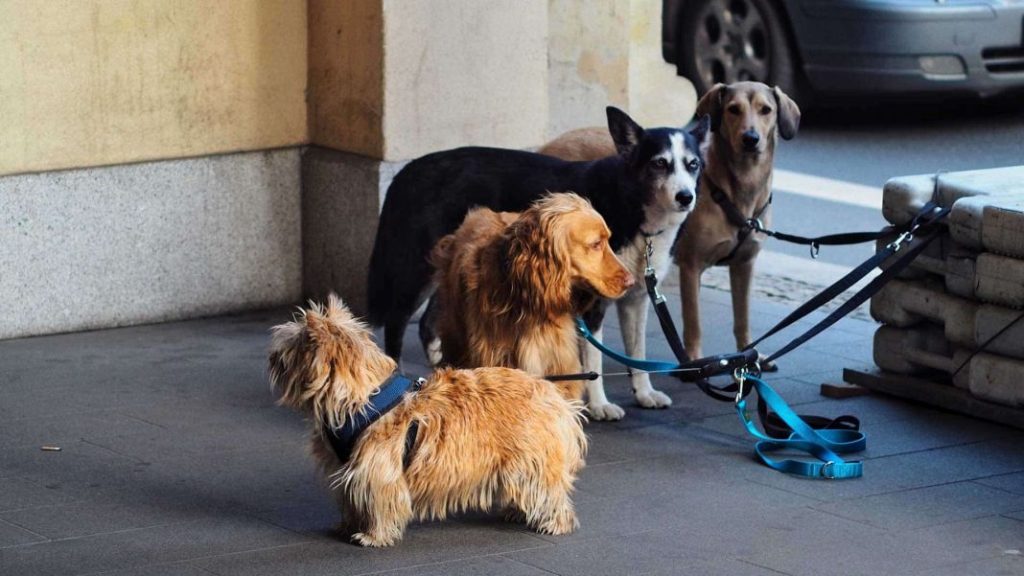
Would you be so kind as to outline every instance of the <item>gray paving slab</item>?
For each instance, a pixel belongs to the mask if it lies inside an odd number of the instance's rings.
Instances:
[[[1024,496],[1011,495],[1003,491],[970,481],[964,481],[835,502],[816,504],[814,508],[852,520],[895,531],[945,524],[989,516],[1024,509]]]
[[[52,541],[0,549],[0,572],[8,574],[31,574],[35,576],[81,574],[165,563],[288,545],[300,539],[297,535],[252,519],[224,517],[215,519],[172,524],[87,537]]]
[[[1000,475],[992,476],[982,479],[976,480],[980,483],[1005,490],[1012,493],[1024,495],[1024,473],[1011,473]]]
[[[264,374],[269,327],[290,318],[291,310],[278,309],[250,314],[148,326],[0,342],[0,573],[145,575],[334,574],[811,574],[997,573],[1016,568],[1018,558],[1006,551],[1024,548],[1024,461],[1020,432],[877,395],[836,401],[819,396],[820,383],[840,380],[843,367],[863,362],[875,324],[847,319],[783,361],[781,371],[765,378],[802,413],[858,415],[869,436],[864,479],[826,483],[783,475],[759,465],[731,404],[711,401],[691,385],[655,375],[655,386],[669,393],[675,405],[662,411],[637,408],[625,377],[606,381],[609,396],[627,409],[624,421],[586,423],[591,449],[575,498],[582,528],[565,537],[542,536],[487,512],[412,525],[399,547],[368,551],[339,540],[333,529],[340,518],[306,453],[307,424],[295,413],[275,405]],[[787,305],[757,300],[754,307],[755,327],[762,330],[789,312]],[[731,326],[729,322],[705,326],[707,352],[731,350]],[[406,338],[406,370],[427,372],[412,324]],[[706,311],[730,319],[728,293],[705,289]],[[670,355],[653,322],[648,328],[651,354]],[[611,346],[622,346],[613,314],[605,338]],[[60,444],[62,452],[41,452],[42,444]]]
[[[331,575],[340,576],[365,574],[493,555],[506,552],[553,546],[522,528],[491,519],[474,522],[454,522],[415,524],[409,527],[400,545],[386,549],[366,549],[338,540],[309,542],[293,546],[259,550],[203,560],[198,563],[203,568],[221,576],[245,575],[250,576],[297,574],[308,576]]]
[[[956,558],[941,565],[953,565],[980,560],[996,558],[1006,555],[1014,556],[1024,551],[1024,522],[1002,516],[987,516],[981,518],[897,532],[893,535],[907,546],[928,553],[946,557],[955,555]],[[975,574],[972,572],[963,572],[963,574]]]
[[[396,576],[543,576],[551,573],[501,556],[486,556],[457,561],[423,565],[376,573],[381,575]]]
[[[34,543],[47,540],[44,536],[30,531],[23,528],[0,519],[0,549],[8,547]]]
[[[212,573],[201,568],[190,562],[175,562],[177,563],[155,565],[151,566],[136,566],[125,569],[96,573],[92,576],[211,576]]]
[[[980,576],[1012,576],[1024,574],[1024,557],[1019,554],[1005,554],[999,557],[954,564],[918,572],[918,574],[933,576],[961,576],[965,575]]]

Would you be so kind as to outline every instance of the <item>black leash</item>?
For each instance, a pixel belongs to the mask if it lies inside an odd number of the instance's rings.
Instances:
[[[909,225],[899,226],[888,226],[879,231],[863,232],[852,232],[809,237],[790,234],[765,228],[760,218],[772,203],[773,195],[769,195],[768,201],[749,218],[745,216],[718,185],[711,180],[707,179],[712,199],[719,205],[729,222],[738,229],[737,243],[728,255],[717,263],[719,265],[727,263],[732,259],[750,235],[755,231],[782,241],[810,247],[811,258],[817,258],[821,246],[829,246],[850,245],[870,242],[897,235],[909,229]]]
[[[906,226],[906,230],[894,241],[856,267],[835,283],[827,287],[791,313],[748,346],[752,348],[764,340],[803,318],[840,295],[901,249],[904,243],[913,239],[915,233],[923,227],[933,224],[947,216],[950,210],[941,208],[929,202]],[[896,273],[907,266],[924,248],[921,244],[927,245],[936,235],[932,233],[927,236],[927,240],[916,245],[908,252],[913,254],[908,258],[906,254],[890,266],[880,277],[884,276],[886,280],[895,274],[887,271],[896,266]],[[840,308],[844,315],[850,311],[882,287],[879,283],[876,288],[868,293],[868,286],[855,294],[848,302],[860,297],[860,302],[853,306]],[[817,333],[815,332],[790,348],[774,353],[772,360],[788,352]],[[822,328],[831,326],[840,316]]]
[[[923,232],[916,243],[908,249],[867,285],[853,295],[833,312],[770,356],[766,361],[771,362],[790,352],[834,324],[879,291],[888,281],[905,268],[939,235],[939,230],[935,225],[949,214],[949,210],[929,203],[915,216],[908,231],[841,279],[821,292],[781,321],[746,348],[753,351],[755,345],[804,317],[833,299],[866,275],[878,265],[895,255],[906,242],[910,242],[916,233]],[[792,432],[788,425],[777,415],[769,411],[763,400],[759,397],[757,409],[763,427],[769,436],[780,438],[788,437]],[[834,419],[811,415],[799,415],[803,420],[816,429],[842,429],[859,430],[859,420],[851,415],[844,415]]]

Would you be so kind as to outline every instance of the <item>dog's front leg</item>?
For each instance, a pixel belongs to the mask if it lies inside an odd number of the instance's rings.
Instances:
[[[749,306],[754,264],[755,260],[751,258],[750,260],[734,262],[729,266],[730,284],[734,322],[733,329],[737,350],[743,350],[750,344],[751,340],[749,321]],[[777,366],[773,363],[765,363],[763,354],[760,358],[762,361],[761,370],[772,372],[777,371]]]
[[[631,357],[641,359],[646,359],[646,339],[645,335],[648,313],[646,294],[643,290],[632,290],[622,299],[617,302],[617,310],[626,354]],[[631,373],[631,384],[637,402],[644,408],[662,408],[670,406],[672,402],[670,397],[652,387],[648,373],[636,371]]]
[[[733,330],[737,350],[743,350],[750,342],[749,309],[750,288],[753,270],[753,260],[733,262],[729,265],[730,287],[734,321]]]
[[[680,282],[682,305],[684,347],[692,359],[702,358],[702,337],[700,321],[699,302],[700,282],[703,269],[697,262],[684,261],[680,263]]]
[[[591,418],[595,420],[621,420],[626,412],[619,406],[608,401],[603,384],[603,377],[599,376],[595,379],[586,382],[587,398],[587,408]],[[586,370],[595,372],[600,375],[602,371],[602,354],[595,347],[583,341],[583,352]],[[603,328],[598,328],[592,332],[597,340],[602,340]]]

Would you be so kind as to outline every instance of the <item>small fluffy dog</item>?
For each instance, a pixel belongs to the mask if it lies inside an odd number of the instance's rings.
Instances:
[[[611,234],[605,222],[588,201],[571,192],[547,195],[519,215],[480,208],[472,209],[456,232],[441,239],[431,253],[438,285],[436,330],[440,339],[443,362],[459,367],[502,366],[521,369],[535,376],[580,373],[580,342],[573,319],[595,294],[608,298],[619,298],[634,284],[634,278],[612,251],[608,242]],[[558,382],[563,396],[570,400],[582,399],[583,381]]]
[[[280,403],[303,411],[313,419],[312,450],[334,492],[343,516],[343,529],[363,546],[387,546],[397,543],[410,519],[445,518],[449,513],[500,506],[521,517],[537,531],[553,534],[570,533],[578,524],[570,496],[577,473],[583,466],[587,443],[582,428],[582,405],[564,400],[550,383],[514,369],[439,370],[418,389],[396,396],[390,410],[383,410],[374,402],[393,386],[396,363],[377,348],[368,329],[333,294],[325,307],[315,304],[299,313],[294,321],[274,327],[269,362],[270,381],[280,395]],[[331,435],[358,421],[370,423],[355,437],[350,454],[338,455]]]

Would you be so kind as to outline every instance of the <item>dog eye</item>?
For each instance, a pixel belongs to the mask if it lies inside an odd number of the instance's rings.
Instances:
[[[700,162],[697,158],[693,158],[687,162],[686,167],[689,172],[696,172],[700,166]]]
[[[597,251],[601,249],[602,242],[599,240],[594,242],[592,242],[588,247],[592,250]]]
[[[656,158],[652,161],[652,165],[655,169],[662,170],[667,169],[668,165],[668,161],[664,158]]]
[[[737,115],[741,113],[740,107],[739,106],[734,104],[735,105],[728,106],[727,111],[731,114]]]
[[[767,115],[771,113],[773,111],[771,107],[767,106],[763,106],[760,111],[762,115]]]

